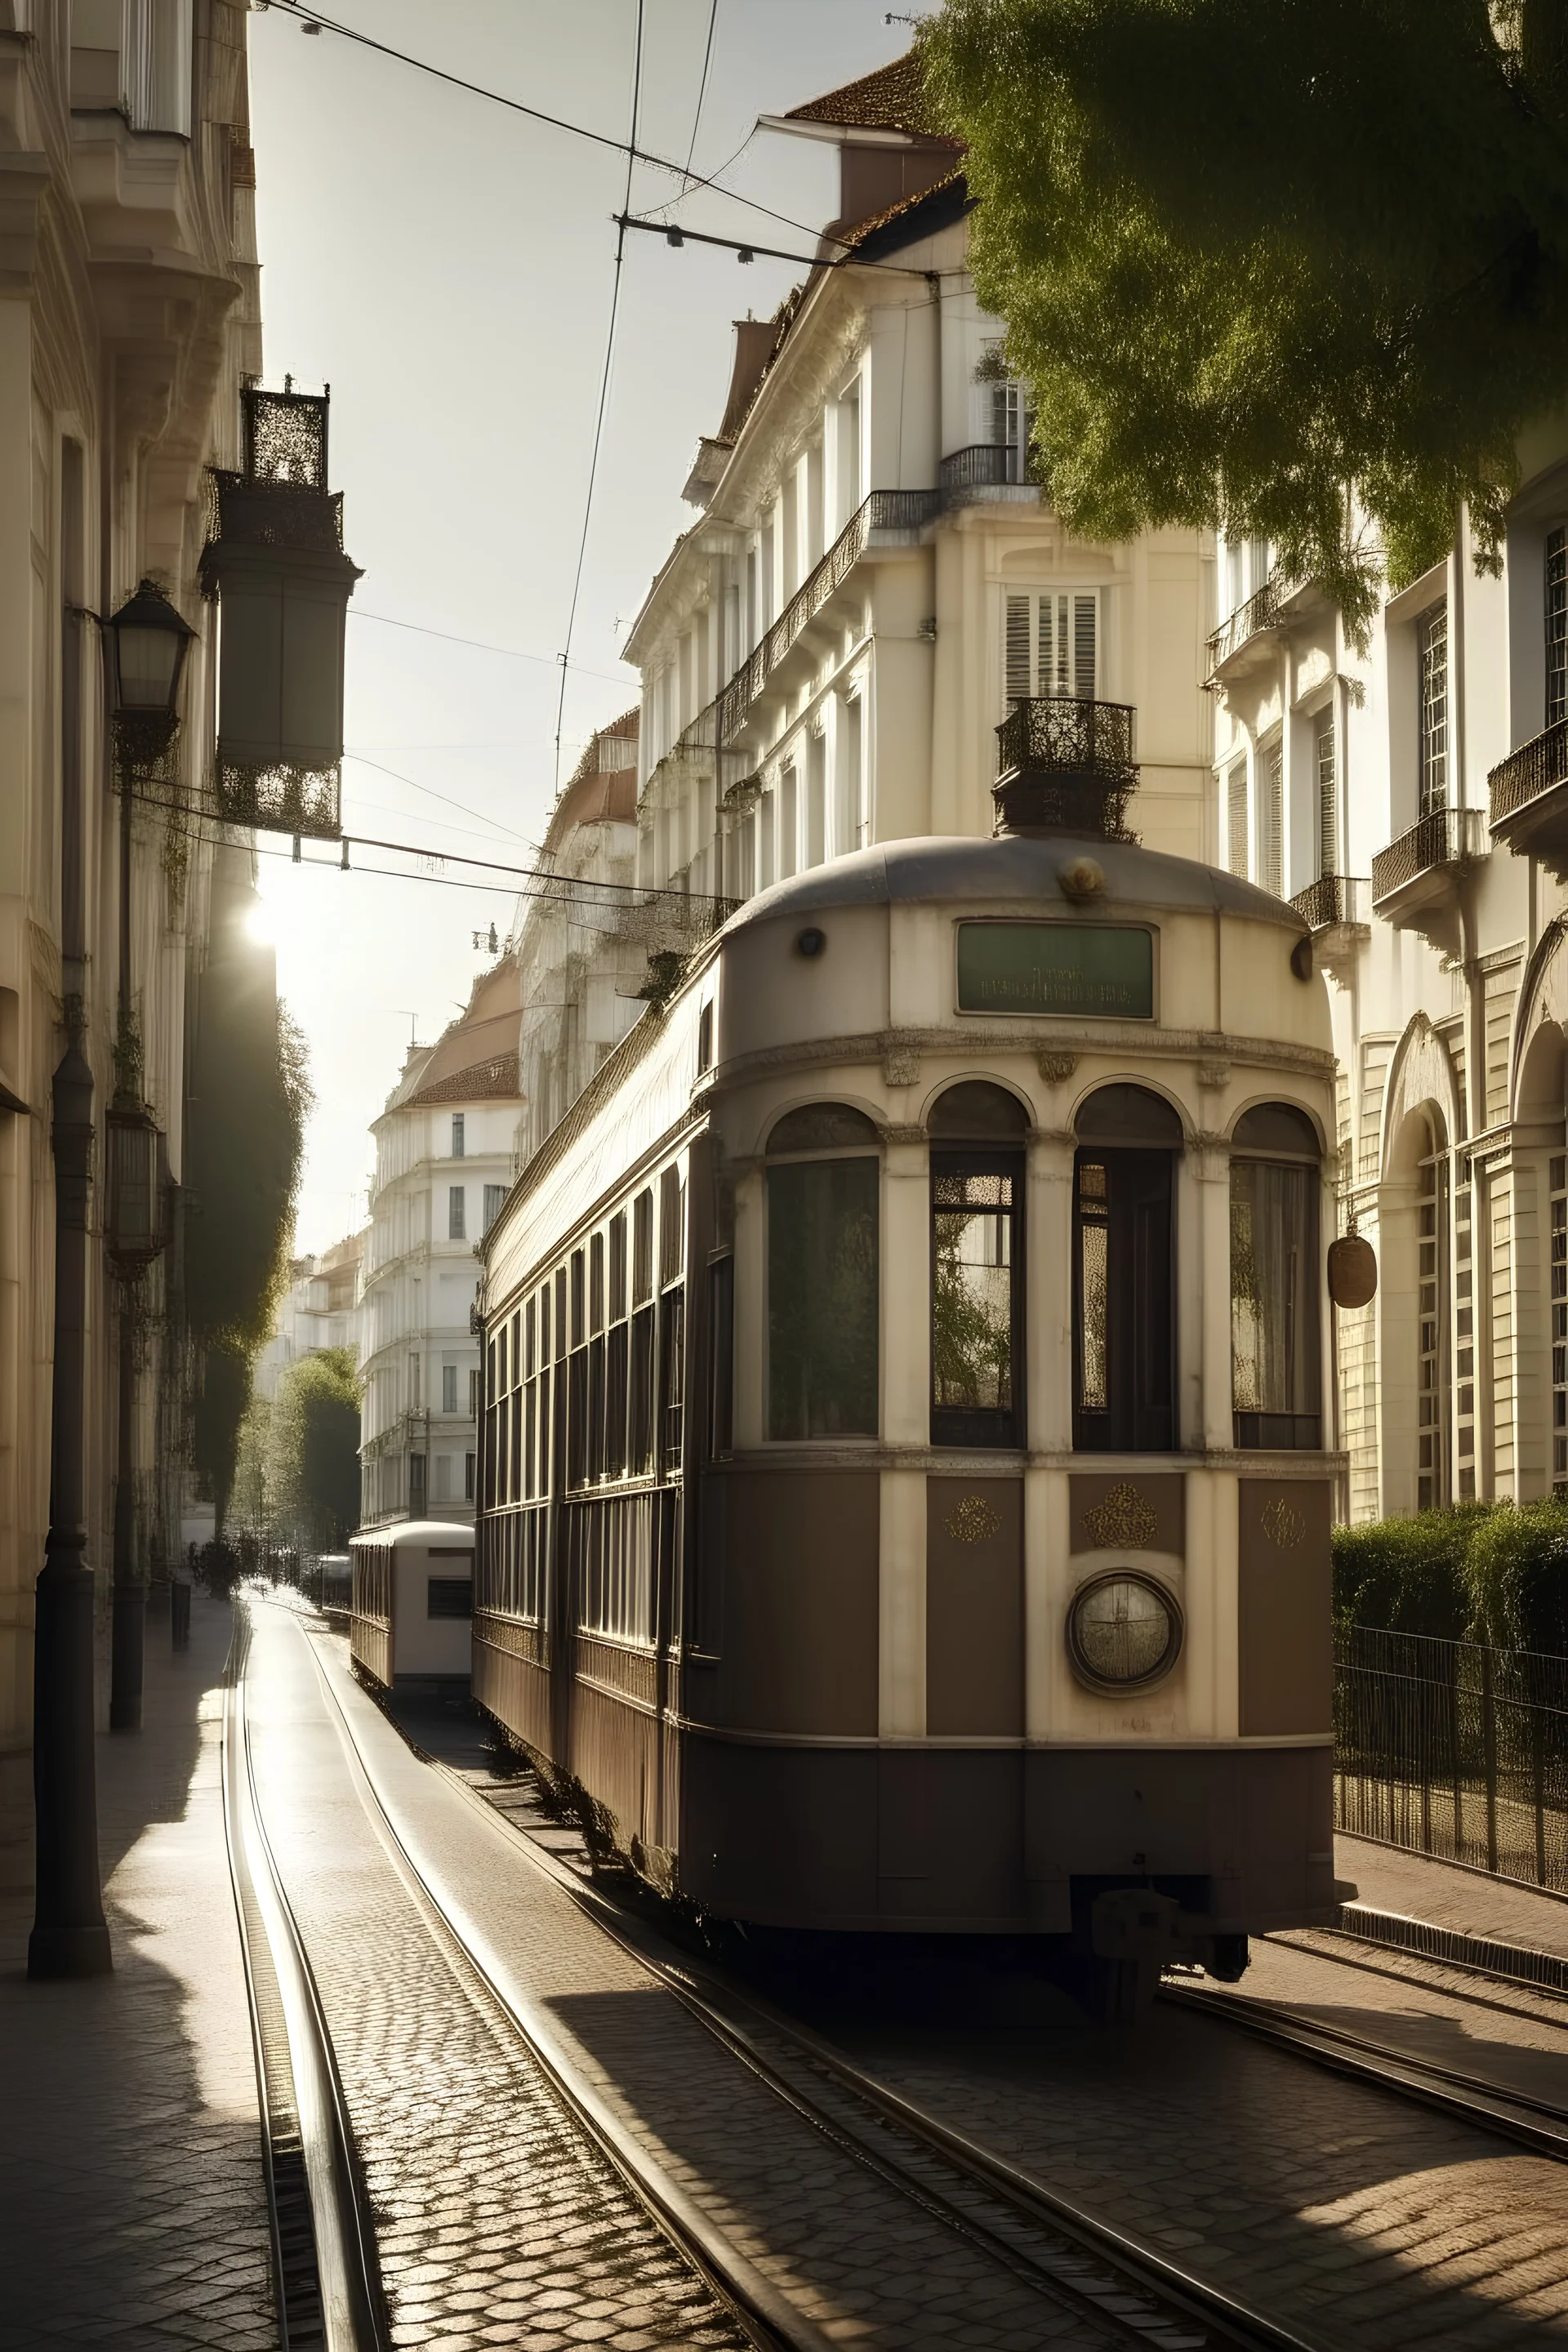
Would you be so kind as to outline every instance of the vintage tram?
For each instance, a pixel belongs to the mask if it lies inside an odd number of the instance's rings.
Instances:
[[[596,1801],[640,1870],[716,1916],[794,1928],[997,1932],[1073,1937],[1115,1970],[1184,1955],[1234,1975],[1250,1932],[1332,1917],[1330,1531],[1335,1468],[1326,1358],[1334,1100],[1329,1005],[1298,913],[1257,887],[1121,838],[1116,794],[1068,808],[1051,778],[1005,778],[997,837],[896,840],[782,881],[744,905],[634,1028],[522,1173],[487,1242],[474,1694],[512,1736]]]
[[[367,1679],[383,1686],[432,1696],[468,1690],[474,1581],[474,1535],[468,1527],[449,1522],[416,1520],[356,1533],[351,1539],[350,1650],[354,1665]]]

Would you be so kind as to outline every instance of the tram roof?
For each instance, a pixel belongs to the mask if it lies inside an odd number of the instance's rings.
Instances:
[[[1105,889],[1094,898],[1094,907],[1222,913],[1275,924],[1300,936],[1307,929],[1299,911],[1269,892],[1213,866],[1100,836],[1055,833],[1037,836],[919,836],[890,841],[845,856],[772,886],[747,900],[726,925],[726,933],[782,915],[801,916],[854,905],[931,902],[1041,899],[1065,917],[1085,909],[1060,887],[1060,877],[1078,861],[1090,856],[1105,874]]]

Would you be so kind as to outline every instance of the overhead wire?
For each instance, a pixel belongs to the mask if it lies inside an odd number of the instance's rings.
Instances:
[[[700,128],[712,53],[719,0],[710,0],[707,36],[698,96],[686,164],[687,182],[692,180],[691,166]]]
[[[261,0],[261,5],[370,49],[453,87],[588,142],[626,154],[629,163],[640,162],[695,186],[706,188],[811,236],[818,230],[732,189],[722,187],[715,177],[691,172],[689,168],[637,145],[635,128],[629,142],[572,121],[455,74],[321,13],[299,0]],[[720,169],[728,169],[734,157]]]
[[[554,785],[560,793],[561,742],[570,655],[592,517],[593,504],[612,366],[624,259],[626,230],[623,223],[617,229],[608,323],[581,533],[577,553],[563,647],[561,656],[561,677],[554,744]],[[631,112],[631,140],[626,148],[626,168],[623,214],[628,211],[637,155],[636,140],[640,101],[645,0],[637,0]]]
[[[371,622],[428,636],[508,658],[555,668],[560,665],[560,657],[503,646],[364,610],[350,604],[349,618]],[[629,685],[629,680],[583,665],[572,664],[571,667],[579,675],[591,677],[619,685]]]

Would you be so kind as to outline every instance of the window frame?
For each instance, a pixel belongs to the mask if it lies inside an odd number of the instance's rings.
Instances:
[[[794,1151],[764,1152],[763,1293],[762,1324],[763,1417],[763,1444],[782,1449],[833,1444],[872,1445],[880,1443],[884,1414],[883,1391],[882,1300],[884,1274],[884,1188],[882,1179],[883,1149],[879,1139],[856,1144],[823,1145]],[[781,1437],[773,1433],[772,1256],[772,1195],[768,1179],[773,1169],[831,1164],[854,1160],[876,1162],[877,1303],[875,1319],[877,1358],[875,1431]],[[841,1106],[824,1097],[825,1109]],[[811,1110],[815,1103],[794,1107]]]

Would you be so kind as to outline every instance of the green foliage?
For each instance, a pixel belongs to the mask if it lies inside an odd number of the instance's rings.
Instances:
[[[1172,524],[1271,539],[1285,574],[1321,579],[1357,629],[1373,611],[1383,565],[1396,586],[1446,553],[1468,501],[1481,562],[1494,568],[1521,426],[1561,402],[1568,379],[1568,72],[1563,0],[1518,0],[1493,23],[1486,0],[950,0],[918,37],[932,107],[968,142],[974,279],[985,307],[1007,320],[1007,356],[1034,390],[1037,446],[1053,503],[1071,528],[1110,540]]]
[[[213,878],[214,909],[208,962],[200,984],[186,1140],[185,1286],[188,1324],[199,1372],[192,1422],[193,1464],[213,1496],[221,1531],[235,1471],[239,1423],[249,1398],[251,1362],[266,1337],[283,1280],[310,1094],[303,1037],[278,1001],[272,953],[250,936],[245,920],[254,903],[247,858],[236,852],[220,853]]]
[[[1551,1498],[1521,1507],[1498,1508],[1473,1530],[1466,1564],[1473,1637],[1497,1645],[1560,1656],[1568,1654],[1568,1505]]]
[[[341,1549],[358,1524],[360,1499],[360,1393],[353,1357],[347,1349],[335,1349],[314,1354],[289,1367],[280,1379],[272,1420],[271,1444],[276,1510],[300,1549],[316,1552]]]
[[[1465,1506],[1334,1529],[1332,1538],[1333,1605],[1336,1621],[1447,1639],[1466,1639],[1472,1616],[1464,1565],[1474,1529],[1488,1506]]]
[[[1337,1622],[1488,1643],[1495,1646],[1568,1657],[1568,1504],[1547,1498],[1520,1507],[1475,1503],[1333,1531],[1333,1604]]]

